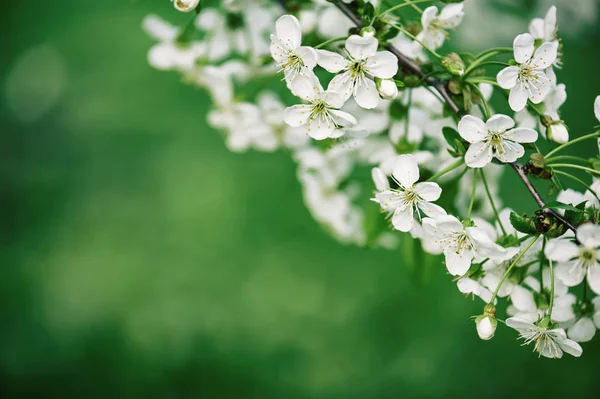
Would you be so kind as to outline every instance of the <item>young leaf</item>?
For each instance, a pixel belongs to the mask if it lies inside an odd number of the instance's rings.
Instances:
[[[510,221],[512,226],[518,231],[527,234],[537,234],[537,230],[535,224],[533,220],[526,216],[521,216],[511,211],[510,217]]]

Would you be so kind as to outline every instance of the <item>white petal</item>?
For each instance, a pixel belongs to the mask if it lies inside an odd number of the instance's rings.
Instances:
[[[345,43],[345,47],[349,54],[355,59],[359,60],[363,60],[376,54],[378,45],[378,41],[375,37],[369,36],[364,37],[357,35],[352,35],[347,39]]]
[[[526,320],[514,317],[509,318],[505,320],[506,325],[522,333],[526,332],[535,331],[537,330],[537,328],[534,324],[527,321]]]
[[[529,65],[535,69],[545,69],[551,66],[554,62],[557,56],[558,44],[556,43],[546,42],[539,47],[535,52],[533,59]]]
[[[291,49],[296,49],[301,43],[301,38],[302,36],[299,22],[295,16],[289,15],[284,15],[277,20],[276,25],[276,30],[277,36],[282,42],[286,46]]]
[[[309,116],[311,112],[311,105],[300,104],[285,108],[284,114],[284,120],[286,124],[293,127],[297,127],[307,123]]]
[[[389,79],[395,76],[398,71],[398,59],[391,52],[387,51],[381,51],[368,58],[365,65],[367,72],[373,76],[378,77],[384,79]]]
[[[458,125],[458,131],[462,138],[470,143],[474,143],[482,141],[487,137],[487,129],[485,123],[481,119],[471,115],[465,115],[461,120]]]
[[[447,269],[450,274],[457,276],[462,276],[469,270],[473,256],[471,252],[466,251],[462,251],[458,253],[452,249],[448,251],[444,251],[446,264]]]
[[[551,6],[547,12],[544,19],[544,38],[549,41],[554,39],[556,28],[556,6]]]
[[[327,90],[327,91],[321,94],[321,99],[326,103],[332,107],[337,109],[342,108],[345,102],[345,99],[339,92],[331,90]],[[357,122],[353,117],[350,119],[354,120],[353,125]]]
[[[538,134],[535,130],[527,128],[516,128],[518,129],[513,129],[506,132],[503,136],[504,140],[505,139],[522,143],[532,143],[538,140]]]
[[[317,61],[318,57],[316,50],[310,47],[306,46],[301,46],[296,49],[297,54],[301,57],[304,63],[305,67],[311,70],[317,65]]]
[[[419,201],[419,207],[426,215],[427,216],[431,218],[437,218],[443,215],[446,215],[446,211],[441,207],[437,205],[430,202],[425,201],[421,201],[420,203]]]
[[[336,73],[342,70],[347,66],[348,62],[344,57],[339,54],[330,51],[324,50],[317,50],[318,56],[318,64],[326,70],[331,73]]]
[[[532,292],[522,287],[523,286],[516,285],[513,289],[510,295],[511,300],[514,306],[521,311],[525,311],[536,312],[537,306]]]
[[[600,295],[600,267],[597,263],[596,265],[591,266],[588,268],[587,275],[588,282],[590,287],[596,294]]]
[[[419,196],[423,199],[427,201],[434,201],[438,200],[441,194],[442,190],[440,186],[436,183],[432,182],[421,182],[416,184],[415,190]]]
[[[525,62],[530,59],[533,53],[534,49],[534,39],[532,35],[527,33],[519,35],[515,38],[513,43],[514,55],[515,59],[517,63],[521,64]]]
[[[534,18],[531,22],[529,26],[529,32],[534,38],[535,39],[544,39],[545,35],[544,30],[545,21],[543,19],[539,18]]]
[[[497,147],[494,156],[500,161],[506,163],[514,162],[523,156],[525,152],[524,147],[520,144],[512,141],[504,140],[501,145]]]
[[[594,336],[596,331],[596,327],[594,323],[589,317],[583,317],[575,322],[575,324],[568,329],[568,337],[573,340],[577,342],[587,342],[591,340]]]
[[[354,89],[354,97],[358,105],[363,108],[368,109],[373,109],[378,105],[379,101],[379,94],[374,81],[366,77],[362,82],[360,80],[355,82]]]
[[[328,86],[328,90],[335,91],[341,95],[344,100],[347,100],[353,93],[354,83],[355,81],[351,74],[350,70],[343,73],[335,76],[330,82]]]
[[[372,178],[378,191],[382,191],[390,189],[389,184],[387,177],[380,168],[373,168],[372,171]]]
[[[481,168],[485,166],[491,162],[492,158],[492,147],[485,142],[480,142],[471,144],[465,155],[465,162],[467,166],[474,168]]]
[[[594,113],[597,120],[600,121],[600,96],[597,96],[594,102]],[[600,143],[600,139],[599,142]],[[600,144],[598,145],[600,146]]]
[[[576,357],[580,357],[581,356],[583,351],[581,347],[578,343],[574,341],[569,339],[565,339],[565,340],[560,341],[560,346],[563,351],[571,355]]]
[[[407,154],[405,155],[401,155],[397,157],[393,173],[394,178],[396,179],[403,188],[411,188],[419,179],[419,170],[418,165],[415,159],[412,155]]]
[[[427,29],[431,23],[435,19],[438,12],[438,8],[435,6],[430,6],[425,9],[421,17],[421,23],[423,27],[423,29]]]
[[[515,66],[510,66],[501,70],[497,75],[497,81],[500,87],[506,89],[510,89],[514,87],[517,83],[519,72],[519,68]]]
[[[591,248],[595,248],[600,247],[600,226],[589,223],[585,223],[578,227],[577,238],[581,243],[584,247]]]
[[[571,262],[559,262],[555,267],[555,274],[556,278],[560,279],[564,284],[570,287],[575,286],[581,283],[584,279],[586,274],[584,268],[579,265],[575,265]]]
[[[290,84],[290,88],[293,93],[300,98],[304,100],[311,101],[315,99],[319,96],[319,88],[317,84],[310,76],[306,75],[297,75]]]
[[[524,109],[526,104],[529,97],[529,91],[526,89],[524,84],[518,81],[517,85],[510,89],[509,104],[512,110],[516,112],[520,111]]]
[[[486,123],[486,128],[490,131],[499,133],[504,132],[514,127],[515,123],[513,119],[506,115],[500,114],[496,114],[489,119]]]
[[[409,207],[403,210],[399,208],[394,214],[392,218],[392,223],[395,229],[400,230],[398,231],[406,232],[410,231],[413,227],[414,223],[413,208]]]
[[[341,120],[335,120],[337,121],[339,125],[343,126],[354,125],[355,125],[359,122],[352,115],[344,111],[332,109],[329,112]]]
[[[450,233],[455,232],[459,232],[464,230],[462,223],[455,217],[450,215],[446,215],[435,219],[435,224],[436,228],[443,232]]]
[[[573,242],[568,240],[559,238],[550,240],[547,244],[544,252],[546,257],[554,261],[562,262],[566,262],[575,257],[579,255],[579,249],[577,245]]]
[[[444,7],[440,13],[438,18],[438,22],[439,26],[445,29],[449,29],[454,28],[460,24],[464,15],[463,8],[463,3],[458,3],[454,4],[449,4]]]

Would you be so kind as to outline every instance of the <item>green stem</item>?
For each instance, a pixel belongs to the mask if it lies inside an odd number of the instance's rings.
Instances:
[[[599,137],[600,133],[599,132],[595,132],[590,134],[589,134],[572,140],[559,146],[545,155],[547,156],[545,157],[549,158],[554,154],[571,145],[578,142],[591,138]]]
[[[428,179],[426,180],[428,181],[432,181],[459,167],[464,164],[464,160],[465,159],[461,158],[459,160],[443,169],[432,176]]]
[[[542,243],[542,248],[540,252],[539,260],[540,286],[540,292],[543,293],[544,286],[543,279],[543,271],[545,251],[547,241],[545,238]]]
[[[513,48],[505,47],[498,47],[494,48],[491,48],[483,51],[476,56],[476,59],[478,59],[491,52],[506,53],[508,53],[513,52]]]
[[[473,169],[473,180],[472,184],[473,186],[470,200],[466,217],[466,219],[470,219],[474,203],[476,192],[477,173],[477,169]]]
[[[555,289],[554,274],[553,261],[549,258],[548,258],[550,273],[550,297],[549,302],[548,317],[551,319],[554,302],[554,295]]]
[[[554,161],[563,160],[568,160],[577,162],[581,162],[588,163],[588,160],[580,157],[567,155],[564,155],[560,156],[556,156],[551,158],[547,158],[545,159],[546,163],[550,163]]]
[[[503,225],[494,201],[488,186],[483,169],[480,169],[480,173],[482,178],[483,183],[492,208],[496,219],[502,231],[506,237],[507,233]]]
[[[524,255],[534,244],[540,236],[536,235],[527,246],[523,251],[521,251],[509,266],[504,274],[495,290],[491,299],[488,303],[493,305],[495,299],[501,287],[508,276],[514,267],[518,262]]]
[[[499,87],[499,84],[495,81],[484,79],[472,78],[467,81],[470,83],[486,83]]]
[[[579,165],[567,164],[562,164],[558,163],[560,164],[551,164],[547,165],[548,167],[555,168],[570,168],[584,170],[588,172],[593,174],[600,175],[600,172],[594,169],[587,167]]]
[[[558,170],[554,170],[553,172],[560,175],[570,178],[575,181],[579,183],[583,186],[600,202],[600,199],[593,189],[586,183],[577,177],[565,172]]]
[[[410,1],[404,0],[405,2],[392,7],[386,10],[379,15],[379,17],[381,17],[389,13],[406,6],[410,6],[416,10],[417,12],[422,13],[422,11],[418,6],[417,8],[416,4],[428,2],[433,2],[437,0],[416,0]]]
[[[316,46],[314,46],[315,49],[319,49],[324,47],[332,43],[345,40],[347,39],[347,36],[343,36],[345,37],[340,37],[328,40]]]
[[[404,139],[408,138],[409,127],[410,117],[409,119],[410,113],[411,112],[407,112],[406,115],[404,130],[404,134],[403,135]],[[407,97],[408,95],[407,104],[407,109],[410,109],[412,102],[412,90],[408,88],[408,92]]]
[[[469,74],[472,71],[479,65],[484,61],[496,55],[500,54],[501,53],[495,51],[486,54],[478,58],[473,62],[469,65],[465,71],[465,76]]]
[[[440,60],[442,59],[442,56],[424,44],[422,42],[409,32],[407,31],[403,28],[395,24],[390,22],[389,25],[393,27],[404,34],[420,44],[420,45],[428,51],[434,56]]]
[[[490,110],[489,105],[483,94],[479,88],[476,84],[471,84],[470,86],[474,89],[480,98],[484,108],[484,111],[486,120],[490,118]]]

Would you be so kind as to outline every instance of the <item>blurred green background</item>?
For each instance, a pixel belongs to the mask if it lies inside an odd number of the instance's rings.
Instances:
[[[501,327],[492,342],[479,341],[469,317],[481,312],[482,302],[463,298],[440,262],[432,268],[404,262],[402,251],[371,250],[339,245],[315,223],[304,206],[293,163],[287,154],[229,153],[218,133],[206,126],[205,117],[210,105],[205,92],[181,84],[176,74],[153,71],[146,63],[146,52],[152,43],[140,29],[141,18],[153,11],[176,23],[184,23],[189,16],[177,14],[167,0],[6,2],[1,6],[0,121],[2,237],[0,287],[0,395],[7,398],[31,397],[288,398],[503,397],[600,397],[599,361],[600,338],[585,345],[582,359],[541,360],[527,348],[520,347],[515,332]],[[596,24],[578,35],[565,39],[565,68],[559,75],[571,98],[562,110],[574,137],[587,133],[595,123],[591,105],[600,88],[597,78],[599,32]],[[534,204],[511,174],[506,176],[505,203],[531,209]],[[576,147],[583,154],[596,155],[596,146],[589,143]],[[532,15],[517,3],[515,15]],[[515,35],[527,29],[524,21]]]

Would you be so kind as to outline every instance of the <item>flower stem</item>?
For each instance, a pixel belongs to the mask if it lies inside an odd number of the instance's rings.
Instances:
[[[478,65],[482,64],[485,60],[501,53],[497,51],[493,51],[479,57],[466,68],[464,75],[466,76],[475,69]]]
[[[545,159],[546,163],[549,163],[560,160],[568,160],[572,161],[577,162],[589,163],[588,160],[577,156],[565,155],[561,155],[563,156],[556,156],[551,158],[547,158]]]
[[[406,6],[411,6],[416,11],[422,14],[422,10],[418,7],[417,8],[416,4],[428,2],[433,2],[436,0],[411,0],[413,1],[404,0],[404,3],[396,5],[390,8],[389,8],[380,14],[379,17],[381,17],[389,13]]]
[[[560,175],[567,177],[579,183],[583,186],[600,202],[600,199],[593,189],[586,183],[580,179],[566,172],[565,172],[558,170],[554,170],[553,172]]]
[[[599,137],[600,136],[600,132],[596,131],[596,132],[583,136],[577,138],[570,141],[559,146],[545,155],[547,156],[545,157],[549,158],[554,154],[571,145],[578,142],[591,138]]]
[[[498,294],[499,290],[510,273],[514,267],[518,262],[524,255],[534,244],[540,236],[536,234],[534,237],[524,250],[520,252],[517,256],[509,266],[504,274],[495,290],[491,299],[488,303],[493,305],[494,301]]]
[[[593,174],[600,175],[600,171],[587,167],[579,165],[567,164],[562,164],[558,163],[560,164],[551,164],[547,165],[548,167],[555,168],[570,168],[584,170],[588,172]]]
[[[319,49],[324,47],[332,43],[339,42],[337,41],[342,41],[347,39],[347,36],[343,36],[345,37],[340,37],[331,39],[324,42],[318,45],[314,46],[314,49]]]
[[[483,94],[479,88],[476,84],[470,84],[470,85],[480,98],[483,105],[486,120],[490,118],[490,110],[489,105]]]
[[[496,219],[504,235],[508,235],[503,225],[494,201],[488,186],[483,169],[480,169],[480,173],[482,178],[483,183],[492,208]]]
[[[550,273],[550,295],[548,313],[548,317],[551,319],[554,302],[554,293],[555,289],[554,272],[553,264],[552,259],[548,258]],[[547,238],[544,239],[547,240]]]
[[[459,167],[464,164],[464,160],[465,159],[461,158],[459,160],[443,169],[432,176],[428,179],[426,180],[428,181],[432,181]]]
[[[409,129],[410,125],[410,120],[409,115],[410,117],[410,112],[407,112],[406,115],[403,138],[406,139],[408,138]],[[407,97],[408,95],[407,104],[407,109],[410,109],[412,102],[412,90],[408,88],[408,92]]]
[[[404,34],[420,44],[420,45],[428,51],[434,56],[440,60],[442,59],[442,56],[424,44],[422,42],[409,32],[403,28],[395,24],[390,22],[389,25],[393,27]]]
[[[473,169],[473,180],[472,184],[473,186],[470,200],[466,217],[466,219],[470,219],[474,203],[476,192],[477,173],[477,169]]]
[[[470,83],[485,83],[493,85],[499,87],[499,84],[495,81],[486,79],[472,78],[467,81]]]

